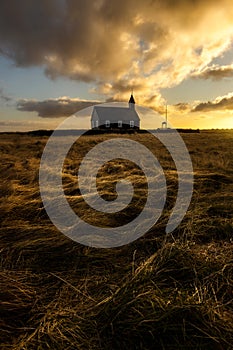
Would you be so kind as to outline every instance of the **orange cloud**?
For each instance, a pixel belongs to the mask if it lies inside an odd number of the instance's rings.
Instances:
[[[231,93],[225,96],[219,97],[212,102],[213,101],[204,102],[200,103],[193,108],[192,112],[198,112],[203,111],[207,112],[217,110],[233,110],[233,93]]]
[[[111,96],[115,99],[127,99],[132,86],[141,104],[147,102],[157,109],[164,101],[159,90],[177,85],[194,74],[206,76],[231,75],[231,70],[208,71],[211,62],[229,48],[233,37],[233,9],[231,0],[179,0],[175,1],[127,0],[112,1],[106,0],[44,0],[33,2],[26,0],[19,1],[0,1],[0,53],[10,58],[16,65],[25,67],[33,65],[45,67],[45,74],[52,79],[60,76],[64,76],[70,79],[93,82],[97,93]]]
[[[221,66],[217,65],[213,65],[210,67],[206,67],[202,72],[192,75],[196,78],[209,79],[216,80],[220,80],[226,78],[232,78],[233,76],[233,64],[229,65],[225,65]]]

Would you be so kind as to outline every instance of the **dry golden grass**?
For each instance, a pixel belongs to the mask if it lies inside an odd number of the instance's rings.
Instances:
[[[50,221],[43,207],[40,197],[38,178],[40,158],[48,138],[13,134],[1,135],[0,145],[1,153],[0,182],[1,250],[1,349],[47,349],[81,349],[85,350],[134,349],[208,349],[231,350],[233,342],[233,250],[233,131],[204,131],[199,134],[182,134],[183,138],[190,152],[193,163],[195,180],[193,197],[188,211],[180,226],[171,234],[165,235],[165,229],[170,211],[174,204],[177,187],[177,177],[174,164],[168,153],[159,142],[155,145],[150,136],[142,134],[128,136],[143,143],[157,155],[165,171],[168,184],[168,196],[164,213],[155,226],[142,238],[126,246],[112,249],[98,249],[85,247],[68,239],[57,230]],[[124,162],[115,162],[101,169],[99,186],[101,194],[108,200],[115,198],[111,184],[119,175],[129,176],[135,185],[134,208],[117,217],[111,215],[99,216],[88,208],[80,196],[76,174],[77,167],[82,157],[91,147],[106,139],[107,135],[89,136],[84,137],[70,152],[64,166],[63,182],[66,195],[71,205],[86,221],[91,214],[93,222],[106,226],[129,222],[143,207],[147,189],[141,170],[131,164],[129,169]]]

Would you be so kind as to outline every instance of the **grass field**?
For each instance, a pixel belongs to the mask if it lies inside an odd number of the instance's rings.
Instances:
[[[135,349],[213,349],[226,350],[233,349],[233,146],[233,131],[203,131],[198,134],[182,134],[191,156],[194,170],[194,190],[190,207],[179,227],[170,234],[165,234],[166,223],[174,203],[177,189],[177,176],[174,163],[166,149],[158,142],[155,146],[149,134],[127,136],[143,143],[157,155],[166,174],[168,193],[164,212],[155,226],[143,237],[126,246],[112,249],[99,249],[83,246],[69,239],[59,232],[49,219],[44,209],[40,196],[38,179],[40,159],[48,137],[13,134],[2,134],[0,139],[1,159],[0,175],[1,263],[1,318],[0,322],[1,336],[1,349],[52,349],[81,349],[86,350]],[[104,226],[112,226],[129,222],[143,209],[147,189],[144,177],[140,170],[132,164],[113,162],[100,170],[99,187],[101,195],[107,200],[115,199],[112,184],[120,176],[128,176],[135,186],[135,193],[132,206],[119,215],[101,215],[90,210],[80,196],[76,174],[82,156],[92,147],[110,135],[84,136],[71,150],[64,165],[63,179],[64,191],[71,206],[83,219]]]

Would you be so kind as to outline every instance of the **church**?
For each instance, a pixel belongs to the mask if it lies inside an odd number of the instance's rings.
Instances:
[[[140,130],[140,119],[135,109],[135,101],[132,93],[128,103],[128,107],[117,107],[94,106],[91,118],[91,125],[92,129],[129,129]]]

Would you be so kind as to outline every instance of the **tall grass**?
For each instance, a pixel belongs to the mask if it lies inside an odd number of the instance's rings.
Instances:
[[[47,137],[36,137],[24,135],[1,135],[0,147],[1,151],[0,186],[1,246],[1,349],[86,349],[94,350],[125,349],[232,349],[233,339],[233,261],[232,256],[233,228],[233,131],[203,132],[199,134],[184,134],[183,138],[190,152],[193,163],[195,180],[193,197],[188,211],[180,226],[171,234],[165,234],[165,227],[174,202],[177,189],[177,176],[174,163],[168,153],[159,142],[155,145],[150,135],[132,135],[128,136],[143,143],[157,155],[166,173],[168,192],[164,213],[155,226],[143,237],[127,246],[111,249],[97,249],[83,246],[70,240],[59,232],[49,220],[40,198],[38,179],[39,163]],[[124,162],[116,162],[102,168],[99,178],[99,190],[104,199],[110,200],[115,197],[111,182],[120,173],[134,181],[136,189],[133,207],[119,217],[91,215],[94,222],[112,226],[129,221],[143,208],[146,189],[140,169],[130,164],[130,170]],[[108,137],[104,135],[84,137],[70,152],[64,165],[63,186],[69,203],[78,214],[87,220],[90,212],[79,192],[76,170],[84,154],[92,147]]]

